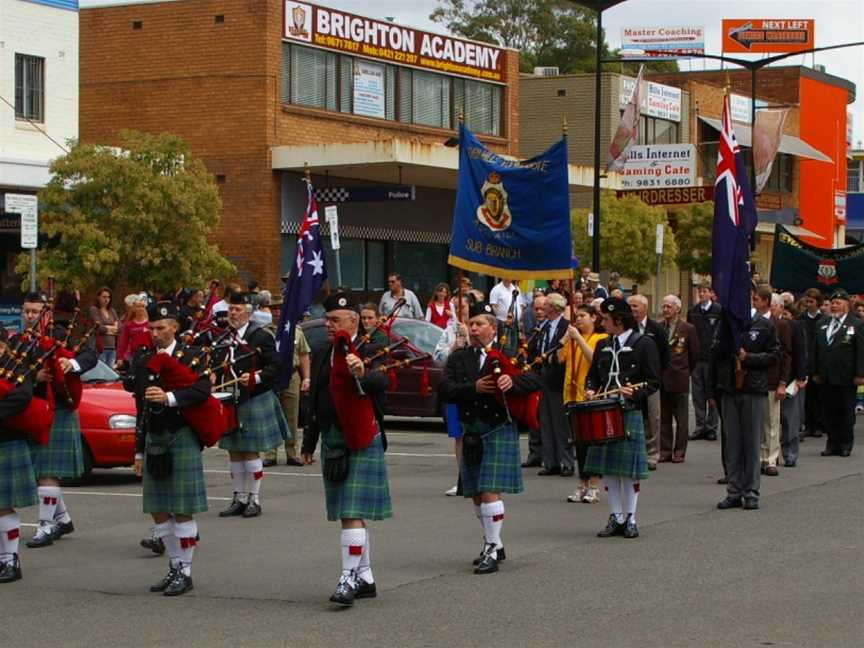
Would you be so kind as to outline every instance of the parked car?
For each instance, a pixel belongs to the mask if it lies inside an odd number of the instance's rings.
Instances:
[[[83,386],[81,403],[78,410],[82,435],[85,472],[85,476],[91,472],[93,468],[104,468],[130,466],[134,463],[135,444],[136,408],[133,395],[123,389],[120,375],[100,360],[94,368],[82,375]]]
[[[443,372],[443,365],[430,361],[419,363],[395,369],[396,382],[395,389],[388,389],[385,410],[385,415],[413,417],[441,417],[437,391]],[[437,345],[443,334],[443,329],[426,321],[398,317],[394,322],[391,331],[391,338],[394,342],[404,337],[419,350],[432,356]],[[303,323],[301,327],[313,352],[324,347],[327,343],[326,332],[323,319],[315,319]],[[391,352],[393,360],[400,360],[417,355],[402,347],[398,347]],[[420,394],[424,371],[429,377],[429,393],[425,395]]]

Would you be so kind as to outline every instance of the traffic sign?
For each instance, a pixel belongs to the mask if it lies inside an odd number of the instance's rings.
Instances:
[[[19,194],[5,194],[5,209],[7,213],[15,213],[20,214],[21,220],[21,247],[25,249],[34,249],[38,247],[38,200],[35,195]]]
[[[337,208],[334,204],[329,206],[325,207],[325,219],[328,224],[329,228],[331,243],[331,248],[334,250],[340,250],[340,243],[338,227],[338,213]]]
[[[812,49],[815,47],[815,19],[722,19],[722,52],[727,53],[789,53]]]
[[[656,242],[655,251],[657,255],[662,255],[663,251],[664,237],[664,225],[661,223],[656,225]]]

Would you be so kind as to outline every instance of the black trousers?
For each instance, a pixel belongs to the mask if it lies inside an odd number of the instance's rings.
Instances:
[[[822,395],[823,385],[815,383],[811,378],[807,385],[805,392],[805,427],[808,435],[816,431],[822,432],[824,430],[823,417],[823,402]]]
[[[824,384],[820,388],[822,393],[824,430],[827,436],[826,448],[834,453],[844,450],[851,451],[854,443],[854,433],[856,394],[857,389],[854,385],[848,386],[840,386]]]

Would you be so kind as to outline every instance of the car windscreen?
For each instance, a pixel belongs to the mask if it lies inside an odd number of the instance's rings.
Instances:
[[[81,378],[83,383],[102,382],[114,382],[120,380],[120,376],[106,364],[101,361],[97,361],[97,364],[90,370],[82,374]]]
[[[433,354],[437,345],[445,331],[437,326],[425,321],[401,318],[397,318],[393,324],[391,331],[395,336],[407,338],[413,345],[425,353]]]

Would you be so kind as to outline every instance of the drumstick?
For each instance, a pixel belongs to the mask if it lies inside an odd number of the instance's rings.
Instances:
[[[603,397],[607,397],[616,394],[620,392],[622,388],[616,388],[609,390],[595,394],[592,400],[595,400]],[[642,382],[631,385],[626,385],[623,387],[629,387],[635,390],[637,390],[647,386],[647,382]]]

